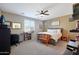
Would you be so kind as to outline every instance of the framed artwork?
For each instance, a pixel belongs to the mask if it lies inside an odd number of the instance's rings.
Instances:
[[[59,20],[56,20],[52,22],[51,25],[54,26],[59,26]]]
[[[12,28],[15,29],[21,29],[21,23],[19,23],[13,22],[12,24]]]
[[[5,21],[4,23],[6,26],[7,24],[10,29],[11,27],[12,22],[10,21]]]

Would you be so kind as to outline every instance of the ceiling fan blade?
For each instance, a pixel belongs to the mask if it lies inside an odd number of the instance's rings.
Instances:
[[[43,12],[45,13],[49,11],[47,10],[45,11]]]
[[[40,11],[36,11],[39,13],[35,15],[50,15],[45,13],[49,11],[47,10],[42,10]]]
[[[43,14],[46,15],[50,15],[48,14]]]

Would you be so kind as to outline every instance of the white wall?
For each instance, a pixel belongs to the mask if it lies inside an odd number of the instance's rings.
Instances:
[[[3,12],[4,17],[5,15],[5,20],[8,21],[21,23],[21,29],[12,29],[11,27],[11,33],[16,34],[18,34],[23,33],[24,25],[23,20],[24,22],[24,18],[18,15],[13,14],[5,12]]]
[[[35,31],[32,35],[32,39],[37,39],[37,34],[38,32],[42,32],[43,30],[43,22],[39,20],[36,20],[35,23]]]
[[[12,29],[11,27],[11,33],[14,34],[19,34],[24,32],[24,20],[26,20],[29,18],[18,15],[10,13],[4,12],[3,11],[3,15],[5,16],[6,21],[16,22],[21,23],[22,26],[21,27],[23,28],[19,29]],[[43,25],[42,21],[30,18],[29,19],[30,20],[35,20],[35,31],[32,35],[32,38],[36,39],[37,38],[36,35],[38,32],[43,31],[43,26],[41,25]]]

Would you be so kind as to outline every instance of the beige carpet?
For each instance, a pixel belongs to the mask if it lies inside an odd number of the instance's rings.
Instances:
[[[17,46],[12,46],[11,49],[11,55],[61,55],[65,52],[66,48],[67,42],[63,41],[59,41],[56,46],[50,45],[46,46],[45,44],[41,43],[36,40],[28,40],[26,41],[25,41],[17,45],[19,46],[15,47]]]

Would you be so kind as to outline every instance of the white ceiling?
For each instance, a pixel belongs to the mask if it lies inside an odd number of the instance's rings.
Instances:
[[[33,18],[42,20],[46,20],[51,19],[57,17],[66,15],[71,14],[73,14],[72,4],[70,3],[0,3],[0,9],[3,11],[17,14],[24,16]],[[50,11],[47,13],[51,14],[49,16],[45,16],[41,17],[39,15],[35,15],[39,13],[37,11],[43,10],[42,9]]]

